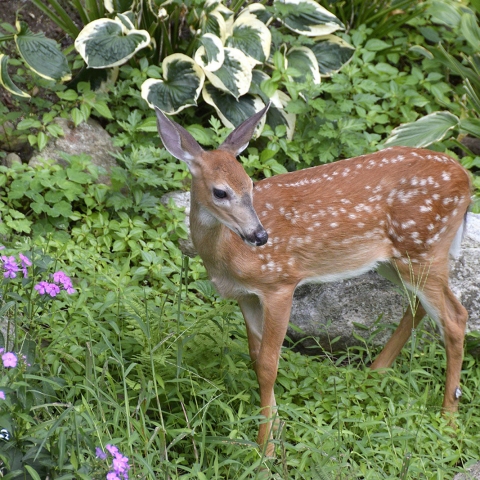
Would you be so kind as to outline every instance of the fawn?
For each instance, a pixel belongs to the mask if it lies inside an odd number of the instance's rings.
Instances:
[[[295,288],[302,283],[337,281],[356,276],[378,267],[388,278],[401,282],[420,300],[417,308],[408,308],[397,329],[371,367],[375,369],[389,367],[408,339],[412,329],[426,313],[436,321],[443,335],[447,357],[446,383],[443,405],[444,411],[456,412],[461,394],[460,379],[467,312],[448,287],[449,255],[458,251],[471,194],[471,184],[468,172],[452,158],[438,152],[402,147],[390,148],[371,154],[267,178],[254,184],[236,158],[247,146],[256,127],[268,110],[268,105],[232,131],[221,146],[213,151],[205,151],[186,130],[156,109],[159,134],[166,149],[176,158],[186,162],[192,176],[190,221],[192,239],[212,281],[222,296],[237,299],[246,323],[250,354],[259,384],[262,414],[267,418],[259,427],[258,442],[270,456],[275,447],[271,441],[272,409],[275,405],[274,389],[281,347],[286,333]],[[422,285],[413,285],[412,278],[423,276]]]

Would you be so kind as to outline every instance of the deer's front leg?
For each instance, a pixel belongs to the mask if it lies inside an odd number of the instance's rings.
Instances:
[[[275,293],[270,293],[263,301],[263,329],[259,347],[255,362],[255,368],[260,390],[261,413],[268,419],[259,426],[258,443],[263,448],[266,456],[274,456],[274,444],[267,442],[271,439],[273,426],[271,419],[275,412],[273,411],[276,404],[274,394],[274,385],[276,379],[281,348],[286,332],[290,316],[294,287],[278,289]],[[249,330],[249,340],[252,335]]]

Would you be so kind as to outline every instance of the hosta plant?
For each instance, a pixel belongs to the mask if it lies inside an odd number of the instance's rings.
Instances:
[[[236,126],[263,107],[269,96],[273,100],[267,121],[272,126],[285,125],[288,136],[293,133],[295,116],[283,111],[290,98],[280,89],[282,80],[311,81],[318,84],[322,76],[339,70],[353,56],[353,48],[332,33],[344,28],[343,23],[313,0],[276,0],[270,8],[258,3],[252,3],[237,14],[217,0],[207,0],[196,31],[197,40],[194,45],[193,55],[175,53],[164,58],[162,64],[162,78],[150,78],[142,85],[142,96],[149,104],[171,114],[177,113],[187,107],[196,105],[200,97],[215,109],[224,124],[229,127]],[[285,29],[308,38],[303,45],[298,39],[294,46],[285,41],[276,46],[272,37],[282,38],[280,32]]]

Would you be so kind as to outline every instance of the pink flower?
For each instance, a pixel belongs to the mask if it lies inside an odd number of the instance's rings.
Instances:
[[[4,392],[0,390],[0,399],[5,400],[6,398],[5,394]]]
[[[28,277],[28,273],[27,268],[28,267],[32,265],[32,262],[26,256],[21,253],[19,255],[22,265],[22,270],[24,275],[24,279]]]
[[[19,269],[14,256],[8,256],[2,255],[1,258],[3,262],[3,267],[5,271],[4,273],[4,277],[7,278],[14,278],[16,277],[16,273]]]
[[[8,352],[2,355],[2,359],[4,367],[12,367],[12,368],[16,367],[17,363],[17,358],[15,354],[11,352]]]

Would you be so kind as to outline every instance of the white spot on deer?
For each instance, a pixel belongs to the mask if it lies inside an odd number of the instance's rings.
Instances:
[[[407,221],[402,223],[401,226],[402,229],[406,229],[417,224],[416,223],[414,220],[409,220]]]
[[[357,226],[360,228],[362,228],[366,225],[362,222],[358,222],[360,223],[357,223]]]
[[[266,211],[262,211],[261,214],[262,217],[264,217],[269,213]]]
[[[432,197],[435,201],[436,200],[440,199],[440,195],[435,193],[435,194],[432,195]]]
[[[415,176],[411,178],[410,183],[413,186],[415,186],[419,184],[419,181],[416,176]]]
[[[342,173],[343,178],[344,177],[347,177],[350,171],[350,167],[349,169],[348,167],[344,169]]]
[[[358,215],[351,213],[347,216],[352,219],[356,219],[358,217],[356,216]]]
[[[264,272],[267,268],[267,266],[265,265],[261,265],[261,271]]]
[[[358,169],[359,169],[363,167],[364,166],[360,163],[359,163],[354,166]]]
[[[345,198],[344,198],[340,200],[341,202],[341,203],[345,204],[349,204],[353,203],[349,200]]]
[[[427,227],[428,230],[430,231],[434,230],[435,226],[434,224],[430,223]]]
[[[448,221],[449,217],[448,215],[446,216],[441,218],[441,222],[444,223],[446,223]]]
[[[431,211],[432,211],[432,207],[431,206],[427,206],[423,205],[421,206],[420,207],[420,212],[425,213]]]
[[[279,211],[281,215],[284,215],[285,213],[285,209],[284,207],[280,207]]]
[[[370,185],[366,185],[365,188],[366,190],[370,190],[371,188],[371,186]]]
[[[402,256],[399,250],[398,250],[394,247],[392,247],[392,256],[396,258],[400,258]]]
[[[369,160],[366,168],[368,169],[372,169],[375,165],[376,167],[376,163],[373,159]]]
[[[273,210],[274,207],[269,203],[266,203],[265,205],[268,210]]]
[[[411,154],[413,156],[418,157],[419,155],[414,151],[412,151]]]
[[[448,172],[444,171],[441,175],[443,180],[445,181],[449,181],[451,178],[450,174]]]
[[[330,225],[333,229],[334,228],[338,227],[339,224],[335,222],[331,222],[333,223],[330,223]]]
[[[317,228],[321,226],[321,222],[315,222],[314,224],[314,228],[315,227]]]
[[[381,192],[382,188],[380,185],[378,185],[371,191],[376,194],[380,192]]]

